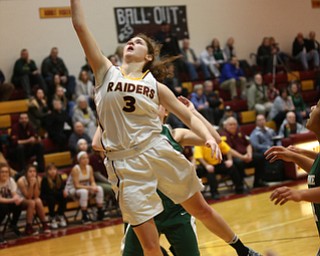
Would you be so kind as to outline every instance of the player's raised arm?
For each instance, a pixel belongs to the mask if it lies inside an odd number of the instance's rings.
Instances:
[[[102,53],[95,39],[89,30],[85,20],[84,11],[80,0],[70,0],[72,20],[73,26],[76,32],[84,51],[90,65],[95,75],[96,80],[98,85],[100,84],[105,73],[109,68],[112,64]]]

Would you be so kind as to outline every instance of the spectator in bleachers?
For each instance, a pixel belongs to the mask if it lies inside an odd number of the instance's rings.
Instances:
[[[84,125],[86,133],[90,136],[91,140],[92,139],[96,130],[97,125],[96,124],[96,118],[94,113],[90,107],[89,106],[86,98],[83,94],[77,98],[76,102],[76,106],[74,107],[72,119],[73,123],[78,122],[80,122]]]
[[[11,144],[10,147],[12,158],[16,161],[14,161],[18,166],[18,171],[20,172],[24,169],[31,157],[35,155],[39,171],[42,172],[44,171],[44,149],[39,136],[35,131],[32,125],[29,120],[27,113],[21,113],[19,116],[19,122],[13,125],[10,135]]]
[[[46,166],[46,174],[43,178],[41,182],[41,197],[43,201],[47,204],[49,211],[49,219],[51,228],[55,229],[58,228],[58,224],[61,227],[66,227],[67,225],[64,215],[66,207],[67,199],[67,194],[65,190],[65,184],[55,165],[52,163]],[[57,211],[55,211],[55,206],[58,205]]]
[[[75,90],[75,94],[76,98],[78,98],[82,95],[85,96],[90,107],[92,108],[92,105],[94,105],[93,99],[94,93],[94,87],[92,82],[89,78],[88,72],[83,70],[83,71],[80,72],[76,86]]]
[[[292,50],[292,57],[296,60],[300,61],[302,65],[304,70],[308,70],[309,68],[309,64],[308,62],[312,60],[315,68],[319,68],[319,54],[310,44],[310,42],[308,46],[308,40],[304,38],[302,33],[298,33],[293,43]]]
[[[76,156],[77,152],[78,144],[79,139],[83,138],[84,139],[87,141],[88,145],[91,145],[92,141],[92,140],[88,134],[85,131],[84,125],[80,122],[78,121],[73,124],[73,131],[69,138],[68,145],[69,149],[71,152],[72,157]],[[89,147],[90,149],[90,146]]]
[[[47,91],[47,86],[43,78],[40,73],[39,69],[37,68],[36,64],[33,60],[29,58],[29,54],[27,49],[22,49],[20,54],[20,58],[15,62],[14,67],[12,78],[12,83],[23,88],[28,98],[29,97],[30,97],[32,93],[32,88],[36,85],[43,89],[46,93]]]
[[[255,170],[253,188],[266,186],[262,179],[264,172],[264,156],[262,153],[254,152],[252,146],[240,129],[237,121],[234,117],[230,117],[223,122],[224,129],[220,132],[221,136],[225,136],[227,144],[233,149],[234,153],[233,160],[234,164],[243,176],[245,176],[245,168],[254,167]]]
[[[293,134],[297,134],[302,133],[307,131],[305,127],[301,124],[297,122],[295,113],[296,112],[290,111],[286,113],[286,119],[285,119],[280,127],[279,131],[279,135],[285,138],[289,137],[289,135]]]
[[[213,38],[211,42],[211,45],[213,49],[213,56],[216,61],[219,65],[219,69],[221,70],[222,65],[228,61],[227,57],[224,52],[222,48],[220,47],[220,43],[218,39],[217,38]]]
[[[61,101],[62,102],[62,106],[63,110],[65,110],[68,114],[70,118],[72,118],[74,106],[75,106],[75,102],[71,100],[68,100],[65,93],[66,89],[61,86],[57,86],[59,87],[56,87],[56,91],[54,95],[53,96],[53,100],[55,100],[56,99]],[[53,107],[52,105],[51,108]]]
[[[242,69],[240,68],[238,59],[234,56],[228,62],[224,64],[221,72],[220,81],[220,87],[221,89],[230,91],[231,97],[231,99],[238,98],[237,91],[237,86],[240,85],[241,91],[241,96],[242,98],[246,98],[246,78],[244,77],[244,73]]]
[[[274,102],[275,98],[279,95],[279,90],[276,88],[274,83],[269,83],[268,86],[267,93],[267,97],[270,102]]]
[[[270,38],[268,37],[264,37],[261,44],[258,48],[257,53],[257,65],[260,67],[263,74],[270,74],[272,73],[273,63],[273,57],[272,48],[270,42]]]
[[[251,110],[255,110],[258,114],[262,114],[265,115],[269,112],[272,107],[273,103],[269,101],[267,93],[268,89],[268,88],[263,82],[262,74],[258,73],[254,75],[254,79],[247,91],[247,97],[248,109]]]
[[[228,61],[229,60],[234,56],[237,56],[236,51],[234,45],[235,41],[233,37],[229,37],[226,42],[225,46],[223,50],[225,55]]]
[[[290,93],[293,103],[295,107],[296,114],[297,120],[299,123],[303,123],[303,120],[307,119],[309,116],[309,114],[310,110],[308,109],[306,104],[304,100],[300,91],[301,86],[299,81],[292,81],[290,87]]]
[[[89,76],[90,81],[94,84],[95,82],[93,71],[91,67],[88,62],[87,58],[85,56],[85,62],[86,60],[85,66],[84,64],[81,68],[81,71],[79,72],[83,71],[87,71],[87,72]]]
[[[12,214],[10,221],[10,229],[19,237],[21,234],[17,226],[18,220],[19,220],[22,208],[22,203],[23,199],[17,193],[17,185],[13,178],[10,177],[10,166],[4,163],[0,163],[0,221],[0,225],[8,214]],[[5,244],[6,242],[0,233],[0,245]]]
[[[3,153],[3,143],[0,139],[0,164],[5,164],[9,166],[10,170],[10,175],[11,177],[15,177],[17,175],[17,171],[12,168],[9,164],[6,158]]]
[[[287,112],[290,111],[295,111],[295,109],[291,96],[290,96],[287,88],[281,88],[280,91],[280,95],[278,95],[275,99],[273,103],[273,105],[269,113],[268,118],[269,120],[273,120],[276,124],[278,130],[282,123],[285,118]]]
[[[110,183],[107,178],[107,171],[104,164],[103,159],[104,161],[104,155],[99,152],[95,152],[95,151],[91,152],[86,141],[87,140],[81,139],[78,142],[78,152],[84,151],[88,153],[89,158],[89,162],[92,167],[94,173],[94,177],[97,184],[103,188],[103,190],[106,202],[108,202],[111,198],[115,197]]]
[[[320,53],[320,45],[316,38],[316,33],[314,31],[310,31],[309,33],[308,46],[311,49],[313,49],[318,52],[319,55]]]
[[[53,93],[55,90],[52,85],[54,80],[54,76],[57,75],[60,77],[61,83],[66,90],[67,92],[67,98],[71,100],[74,93],[75,87],[75,80],[74,76],[70,76],[67,68],[62,58],[58,57],[58,48],[54,46],[51,50],[50,55],[43,60],[41,69],[43,77],[44,77],[49,87],[53,88]]]
[[[243,182],[243,178],[238,171],[233,163],[231,152],[231,149],[227,143],[223,141],[219,142],[219,147],[224,158],[221,163],[218,159],[217,160],[215,154],[213,157],[210,149],[205,146],[195,146],[194,151],[194,159],[198,161],[199,163],[197,167],[197,173],[199,177],[207,177],[209,183],[211,195],[212,199],[219,199],[218,184],[216,177],[217,174],[226,175],[230,176],[231,180],[232,180],[235,187],[235,191],[238,195],[244,192]]]
[[[60,151],[62,151],[66,149],[66,142],[67,142],[72,131],[72,123],[70,118],[65,110],[63,110],[62,106],[62,102],[58,99],[54,99],[53,102],[53,107],[52,112],[48,115],[47,122],[47,130],[49,137],[54,143],[54,144],[58,145]]]
[[[230,117],[234,117],[237,121],[238,120],[238,116],[236,112],[232,110],[232,108],[228,105],[226,105],[224,109],[224,113],[221,119],[220,120],[219,124],[219,128],[223,128],[223,122]]]
[[[272,129],[266,126],[266,119],[264,115],[259,113],[256,117],[256,125],[255,129],[251,132],[250,137],[250,142],[255,152],[264,154],[265,151],[274,145],[274,143],[273,139],[276,135],[276,132]]]
[[[15,88],[15,86],[11,83],[9,83],[5,82],[5,77],[2,71],[0,69],[0,101],[4,101],[9,100]]]
[[[276,64],[284,65],[288,65],[288,64],[290,60],[290,56],[281,50],[279,46],[279,45],[278,41],[277,43],[274,37],[269,37],[271,49],[272,54],[277,58],[275,62],[275,59],[273,59],[273,65]]]
[[[211,77],[208,67],[202,62],[199,60],[194,51],[190,46],[190,40],[185,38],[182,42],[181,52],[182,56],[182,60],[189,74],[191,81],[194,81],[199,80],[198,71],[198,70],[202,70],[205,79],[210,79]]]
[[[26,219],[27,222],[25,230],[26,235],[34,235],[38,233],[37,231],[33,229],[33,224],[34,214],[36,214],[39,218],[42,224],[43,232],[46,233],[51,233],[50,229],[46,221],[46,218],[43,203],[40,197],[41,187],[41,178],[37,174],[37,167],[34,165],[28,165],[23,176],[20,177],[17,182],[18,188],[17,192],[23,199],[22,204],[27,206],[27,214]]]
[[[81,150],[77,155],[78,164],[73,167],[67,181],[65,189],[70,197],[74,198],[75,200],[79,200],[80,205],[82,213],[82,221],[84,224],[92,222],[87,210],[90,196],[94,196],[97,204],[98,210],[98,214],[97,219],[102,220],[104,216],[103,205],[103,201],[104,195],[102,187],[97,185],[95,181],[93,172],[92,168],[89,164],[89,158],[87,152]]]
[[[255,129],[251,132],[250,137],[250,142],[253,148],[254,152],[258,153],[263,154],[270,148],[275,145],[281,145],[281,138],[277,137],[274,130],[266,126],[266,119],[264,115],[258,114],[256,117],[256,125]],[[265,168],[264,169],[265,171],[263,175],[263,179],[269,181],[279,181],[283,180],[283,162],[280,160],[272,163],[267,162],[269,161],[264,161]]]
[[[220,65],[216,61],[214,58],[213,53],[213,49],[211,45],[207,45],[205,50],[200,53],[200,61],[204,66],[205,64],[213,76],[216,78],[220,77],[220,71],[219,69]]]
[[[47,116],[51,113],[50,112],[44,92],[41,88],[38,88],[35,93],[35,96],[30,98],[28,104],[28,114],[30,121],[34,128],[36,132],[36,133],[40,134],[42,132],[41,130],[45,131],[46,129]]]
[[[223,103],[224,105],[223,99],[219,97],[219,95],[215,92],[213,90],[213,84],[212,80],[206,80],[204,83],[204,94],[206,95],[209,106],[212,109],[213,113],[213,120],[215,125],[219,125],[220,120],[222,117],[224,113]]]
[[[179,96],[181,95],[185,97],[188,97],[188,90],[185,88],[183,88],[181,83],[180,80],[176,74],[175,69],[175,67],[173,63],[168,63],[167,65],[166,63],[167,75],[163,82],[175,95],[175,96]]]
[[[202,84],[196,84],[194,87],[194,91],[195,92],[191,93],[190,100],[193,104],[197,111],[203,115],[209,122],[213,124],[214,123],[213,116],[213,110],[210,108],[208,100],[205,94],[204,93],[204,89]]]

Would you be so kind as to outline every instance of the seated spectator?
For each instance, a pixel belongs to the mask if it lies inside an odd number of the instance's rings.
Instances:
[[[15,86],[11,83],[6,83],[5,81],[5,77],[2,71],[0,69],[0,102],[9,100],[15,88]]]
[[[35,63],[32,59],[29,58],[29,54],[27,49],[22,49],[20,54],[20,58],[15,62],[12,79],[12,83],[23,88],[28,98],[29,97],[31,96],[32,87],[36,85],[43,89],[43,91],[47,93],[47,86],[37,67]]]
[[[272,73],[273,63],[273,57],[272,48],[270,44],[270,38],[268,37],[264,37],[261,44],[258,48],[257,53],[257,64],[261,69],[263,74],[270,74]]]
[[[167,75],[163,82],[175,95],[175,96],[179,96],[181,95],[185,97],[188,97],[188,90],[185,88],[183,88],[181,83],[175,72],[175,67],[173,63],[167,63],[166,66],[167,71]]]
[[[84,224],[92,222],[87,210],[90,196],[94,196],[95,197],[98,209],[98,214],[97,219],[102,220],[104,216],[103,205],[103,201],[104,195],[102,187],[96,185],[92,168],[89,164],[89,160],[88,155],[85,151],[80,151],[77,155],[78,164],[73,167],[67,181],[65,189],[69,196],[79,201],[82,213],[82,221]]]
[[[267,94],[268,88],[267,86],[263,84],[263,80],[262,75],[258,73],[254,77],[254,79],[247,91],[247,101],[249,110],[254,110],[259,114],[261,114],[266,115],[270,110],[273,104],[273,103],[268,100],[268,96]]]
[[[280,127],[279,131],[279,135],[285,138],[289,137],[289,135],[294,134],[302,133],[307,131],[305,127],[301,124],[296,121],[296,116],[295,112],[291,111],[290,111],[286,113],[286,119],[285,119]]]
[[[214,77],[216,78],[220,77],[220,71],[219,69],[220,65],[214,58],[213,53],[213,49],[211,45],[208,45],[205,50],[200,53],[200,62],[205,65],[206,65],[209,70]]]
[[[213,116],[214,124],[218,126],[221,119],[224,113],[223,103],[223,99],[219,97],[219,95],[215,92],[213,90],[213,82],[210,80],[206,80],[204,83],[204,93],[206,97],[209,104],[209,106],[212,110],[213,112]]]
[[[200,112],[209,122],[213,124],[214,122],[213,117],[213,113],[212,109],[210,109],[209,103],[205,94],[204,93],[203,85],[202,84],[198,84],[194,86],[194,92],[192,93],[191,94],[190,100],[193,104],[198,112]]]
[[[224,113],[221,119],[220,120],[219,124],[219,128],[223,128],[223,122],[230,117],[234,117],[237,121],[238,120],[238,116],[236,112],[232,110],[232,108],[228,105],[226,105],[224,109]]]
[[[268,118],[269,120],[273,120],[276,124],[277,128],[278,130],[280,126],[285,118],[287,112],[290,111],[295,111],[295,109],[291,96],[289,96],[289,93],[287,88],[281,88],[280,91],[280,95],[277,96],[274,101],[271,109],[269,113]]]
[[[216,177],[216,174],[226,175],[230,176],[235,186],[235,192],[239,194],[244,193],[243,182],[243,178],[238,171],[234,165],[232,160],[231,149],[228,144],[222,141],[218,144],[220,149],[225,158],[221,163],[216,157],[217,156],[212,156],[211,150],[205,146],[195,146],[194,151],[194,159],[200,163],[197,168],[197,172],[200,178],[204,176],[208,178],[210,189],[212,199],[219,199],[218,184]]]
[[[88,72],[83,70],[82,70],[79,75],[75,90],[75,94],[76,98],[78,98],[83,95],[87,100],[87,101],[91,108],[92,108],[92,105],[94,105],[93,98],[94,91],[94,87],[92,82],[89,78]]]
[[[85,58],[86,64],[81,67],[81,71],[87,71],[87,72],[89,76],[90,81],[94,84],[95,84],[94,74],[92,69],[88,62],[88,60],[89,59]]]
[[[83,138],[84,139],[87,141],[88,145],[91,145],[92,141],[92,140],[89,136],[85,131],[85,129],[82,123],[80,122],[75,122],[73,125],[73,131],[69,138],[68,145],[69,149],[71,152],[72,157],[75,157],[77,154],[78,143],[79,139]],[[89,147],[90,149],[90,146]]]
[[[48,115],[47,122],[47,130],[49,137],[59,148],[62,151],[66,149],[66,141],[68,141],[70,134],[71,136],[72,128],[72,123],[67,113],[62,107],[62,102],[58,99],[54,99],[53,102],[53,108],[52,112]]]
[[[110,201],[109,200],[114,198],[114,194],[110,183],[107,178],[107,171],[106,169],[103,161],[105,157],[103,153],[95,151],[91,152],[85,139],[80,139],[78,142],[78,152],[84,151],[88,153],[89,158],[89,162],[92,167],[94,174],[94,178],[98,186],[100,186],[103,188],[105,199],[106,202]]]
[[[190,47],[190,43],[189,39],[184,39],[182,42],[181,55],[182,53],[182,60],[190,76],[191,81],[195,81],[199,79],[198,73],[197,71],[199,68],[203,72],[205,79],[210,79],[211,77],[210,73],[206,65],[199,60],[196,55],[193,49],[191,48]]]
[[[0,164],[5,164],[9,166],[10,172],[10,177],[15,177],[17,175],[17,171],[10,167],[10,166],[7,160],[2,152],[3,151],[2,147],[2,143],[0,140]]]
[[[50,226],[54,229],[58,228],[58,224],[61,227],[66,227],[67,225],[64,215],[66,207],[67,199],[66,201],[67,194],[65,190],[65,184],[55,165],[54,164],[50,164],[46,166],[46,174],[43,178],[41,182],[41,197],[43,201],[47,204],[49,210]],[[56,213],[55,209],[55,205],[58,205],[58,209]]]
[[[211,45],[213,49],[213,56],[215,60],[218,64],[218,69],[219,67],[220,71],[224,63],[226,63],[228,61],[227,57],[224,52],[220,46],[220,43],[218,39],[217,38],[213,38],[211,44]]]
[[[44,208],[42,201],[40,197],[41,185],[41,178],[37,174],[37,167],[34,165],[28,165],[26,169],[25,174],[19,178],[17,182],[18,188],[17,192],[23,199],[22,204],[27,206],[27,217],[26,215],[27,222],[25,230],[26,235],[34,235],[39,233],[33,229],[33,222],[34,214],[36,214],[40,219],[44,233],[52,233],[48,226],[46,220]]]
[[[316,33],[314,31],[310,31],[309,34],[308,45],[309,49],[313,49],[318,52],[319,55],[320,53],[320,45],[316,38]]]
[[[226,42],[225,46],[223,50],[226,57],[228,61],[229,60],[234,56],[237,56],[236,51],[234,45],[235,42],[233,37],[229,37]]]
[[[241,97],[244,98],[246,97],[246,79],[244,76],[243,70],[239,67],[239,63],[237,57],[232,57],[230,61],[224,64],[221,72],[220,81],[220,87],[221,89],[230,91],[231,97],[231,99],[238,98],[237,92],[237,88],[238,84],[240,84],[241,92]]]
[[[224,129],[220,132],[221,136],[225,136],[227,144],[232,148],[234,152],[233,159],[234,164],[243,176],[245,176],[245,168],[249,168],[253,167],[255,170],[253,188],[261,187],[266,186],[262,179],[264,172],[264,156],[262,153],[254,152],[252,146],[245,136],[239,128],[237,120],[233,117],[230,117],[224,121]]]
[[[50,113],[46,98],[43,90],[39,88],[39,89],[36,90],[35,97],[33,97],[29,99],[28,108],[28,114],[30,121],[36,132],[36,133],[40,134],[41,130],[46,130],[47,125],[46,127],[47,117],[49,113]]]
[[[269,83],[268,86],[267,93],[267,97],[270,102],[274,102],[275,98],[279,95],[279,90],[276,88],[274,83]]]
[[[72,119],[73,123],[78,122],[80,122],[84,125],[86,133],[90,136],[91,140],[93,137],[97,126],[96,123],[96,118],[93,111],[92,110],[89,106],[85,96],[82,95],[77,98],[76,105],[74,108]]]
[[[251,132],[250,137],[250,142],[253,148],[253,151],[258,153],[263,154],[270,148],[275,145],[281,145],[281,139],[277,138],[274,130],[266,126],[266,119],[264,115],[258,114],[256,118],[256,125],[255,129]],[[283,162],[279,160],[272,163],[267,162],[269,161],[264,161],[265,167],[265,171],[263,176],[263,180],[270,181],[279,181],[283,180]]]
[[[48,93],[51,95],[54,93],[55,89],[52,85],[53,84],[55,75],[59,76],[61,81],[61,85],[66,89],[67,97],[68,99],[72,99],[73,93],[74,95],[75,85],[75,79],[73,76],[69,76],[69,73],[67,68],[62,58],[58,57],[58,48],[54,46],[51,50],[50,55],[43,60],[41,69],[42,73],[43,76],[49,87],[52,91]]]
[[[266,119],[264,115],[259,113],[256,117],[256,125],[255,129],[251,132],[250,137],[250,142],[252,146],[254,151],[258,153],[264,154],[265,151],[274,145],[274,140],[272,139],[276,136],[276,132],[272,129],[266,126]]]
[[[294,105],[298,123],[302,123],[304,119],[310,118],[309,117],[309,111],[300,91],[300,83],[297,81],[293,81],[290,86],[290,94]]]
[[[273,64],[288,65],[290,60],[290,56],[284,52],[280,50],[279,43],[277,42],[276,41],[274,37],[269,37],[269,38],[271,49],[272,54],[277,58],[275,63],[275,59],[272,61],[274,61]]]
[[[0,216],[0,225],[1,225],[7,214],[12,214],[12,218],[10,220],[10,229],[19,237],[21,234],[17,226],[20,216],[22,208],[22,203],[23,199],[17,194],[17,185],[13,178],[10,177],[10,167],[4,163],[0,163],[0,209],[1,207]],[[0,235],[0,245],[7,243],[4,239],[1,232]]]
[[[42,144],[41,139],[38,134],[36,134],[34,129],[32,125],[29,121],[28,115],[25,113],[21,113],[19,116],[19,122],[13,125],[10,135],[11,145],[10,144],[11,157],[18,166],[17,171],[21,172],[28,163],[31,157],[35,155],[37,163],[38,169],[40,172],[44,172],[44,149]]]
[[[75,104],[75,102],[67,99],[66,95],[65,94],[65,90],[62,86],[58,86],[54,95],[53,96],[53,100],[55,100],[56,99],[61,101],[62,103],[62,109],[66,111],[71,119],[72,117]],[[52,106],[51,107],[52,109]]]
[[[319,54],[312,46],[308,41],[308,40],[304,38],[302,33],[298,33],[293,43],[292,50],[292,57],[296,60],[300,61],[302,65],[304,70],[308,70],[309,68],[309,64],[308,62],[312,60],[315,68],[319,68]]]

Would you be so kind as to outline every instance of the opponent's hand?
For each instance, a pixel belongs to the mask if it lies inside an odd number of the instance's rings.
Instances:
[[[268,159],[271,163],[279,159],[284,161],[291,162],[294,153],[290,150],[282,146],[273,146],[264,153],[267,161]]]
[[[286,187],[281,187],[274,190],[271,195],[270,198],[271,201],[274,201],[274,204],[276,205],[280,204],[281,205],[285,204],[288,201],[300,202],[301,200],[301,194],[299,190],[297,190],[284,186]]]

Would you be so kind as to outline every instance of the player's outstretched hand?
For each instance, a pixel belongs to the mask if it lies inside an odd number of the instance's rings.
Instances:
[[[281,160],[289,162],[293,161],[292,160],[292,156],[295,153],[282,146],[273,146],[264,153],[266,160],[267,160],[272,163],[273,162],[280,159]]]
[[[274,204],[276,205],[280,204],[281,205],[285,204],[288,201],[300,202],[301,200],[301,194],[299,190],[297,190],[284,186],[285,187],[281,187],[274,190],[271,195],[270,198],[271,201],[274,201]]]

